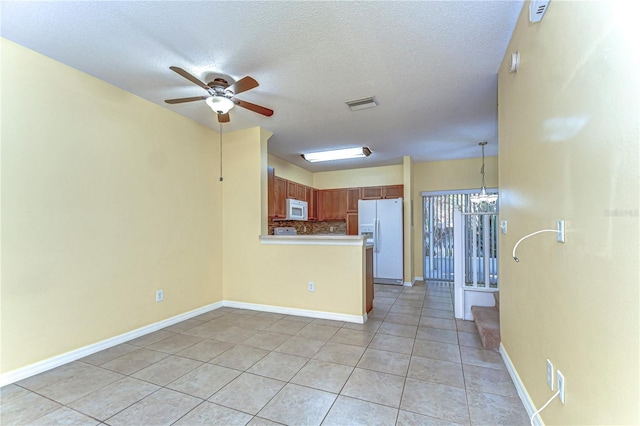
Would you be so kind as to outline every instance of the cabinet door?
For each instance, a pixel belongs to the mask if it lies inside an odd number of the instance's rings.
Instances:
[[[308,204],[308,220],[318,220],[318,190],[310,187],[306,187],[306,200]]]
[[[365,187],[361,188],[361,195],[362,199],[381,199],[382,197],[382,187],[378,186],[379,187]]]
[[[268,217],[273,219],[275,212],[275,196],[274,192],[275,186],[275,172],[273,167],[268,167]]]
[[[286,218],[286,209],[287,187],[287,180],[277,176],[275,176],[274,181],[274,218]]]
[[[303,201],[308,201],[306,195],[306,189],[307,187],[301,184],[297,184],[296,199]]]
[[[356,212],[354,213],[347,213],[346,215],[346,219],[347,235],[358,235],[358,213]]]
[[[291,181],[287,181],[287,189],[286,198],[295,199],[297,199],[298,184],[295,182]]]
[[[358,210],[358,201],[360,198],[360,188],[351,188],[347,189],[347,212],[357,212]]]
[[[402,185],[390,185],[392,186],[387,186],[383,187],[383,198],[403,198],[404,194],[404,186]]]
[[[318,192],[319,200],[319,221],[338,220],[345,220],[346,212],[346,189],[333,189],[329,190],[322,190]]]
[[[366,302],[366,312],[369,313],[373,307],[374,292],[373,273],[373,248],[369,246],[366,250],[366,288],[365,292]]]

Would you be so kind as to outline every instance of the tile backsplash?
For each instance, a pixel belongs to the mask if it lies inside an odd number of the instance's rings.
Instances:
[[[292,227],[296,228],[298,234],[306,235],[321,234],[327,234],[346,235],[346,221],[340,221],[307,222],[303,221],[271,221],[270,219],[268,226],[269,235],[273,235],[273,228],[278,227]]]

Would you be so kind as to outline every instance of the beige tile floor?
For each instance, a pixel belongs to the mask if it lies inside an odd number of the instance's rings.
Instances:
[[[499,354],[482,349],[474,324],[453,319],[451,291],[447,284],[419,284],[412,287],[376,286],[375,307],[365,325],[227,308],[219,309],[2,388],[1,392],[0,421],[1,425],[171,425],[395,425],[527,425],[529,421]]]

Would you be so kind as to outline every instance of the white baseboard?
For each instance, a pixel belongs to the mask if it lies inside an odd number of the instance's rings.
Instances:
[[[424,281],[424,277],[420,277],[416,276],[415,278],[414,276],[414,284],[417,281]]]
[[[153,332],[222,307],[229,307],[300,316],[349,322],[363,324],[367,319],[367,315],[352,315],[274,306],[228,301],[220,301],[140,328],[83,347],[0,375],[0,387],[5,386],[68,363]]]
[[[292,315],[316,318],[349,322],[363,324],[366,320],[366,314],[362,315],[353,315],[328,312],[276,306],[230,301],[224,301],[223,306],[228,307],[276,313],[288,315]]]
[[[403,285],[407,287],[412,287],[414,284],[414,282],[403,282]]]
[[[133,339],[150,333],[205,313],[219,308],[223,306],[223,302],[217,302],[158,322],[103,340],[68,352],[0,375],[0,387],[13,383],[73,361],[77,360],[105,349],[121,344]]]
[[[518,394],[528,414],[529,418],[536,412],[536,408],[518,374],[504,346],[500,342],[499,350],[508,372],[516,388]],[[537,426],[543,426],[544,424],[538,415],[534,420],[533,424]]]

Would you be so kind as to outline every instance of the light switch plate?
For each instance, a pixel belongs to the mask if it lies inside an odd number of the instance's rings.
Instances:
[[[507,234],[507,220],[502,220],[500,224],[500,229],[502,234]]]
[[[565,241],[565,221],[563,220],[558,220],[557,223],[557,235],[556,237],[558,242],[564,243]]]

